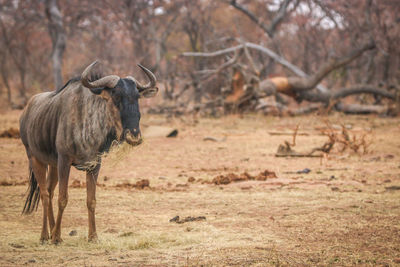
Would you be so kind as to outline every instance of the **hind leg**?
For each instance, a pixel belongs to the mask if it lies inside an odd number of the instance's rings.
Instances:
[[[55,222],[53,208],[52,202],[55,188],[58,182],[58,172],[57,167],[51,166],[49,166],[49,169],[47,181],[47,189],[49,196],[48,213],[48,217],[50,232],[51,233],[55,225]]]
[[[58,157],[58,177],[59,185],[58,208],[58,212],[55,226],[52,230],[52,243],[57,244],[62,241],[61,236],[61,223],[64,210],[67,205],[68,201],[68,183],[71,164],[71,161],[69,157],[65,155],[59,154]]]
[[[47,219],[49,200],[49,195],[46,188],[46,176],[47,164],[45,164],[41,162],[34,157],[31,157],[31,166],[40,190],[40,196],[42,201],[43,211],[43,219],[42,230],[40,240],[41,241],[43,242],[49,239],[49,234],[47,224]]]

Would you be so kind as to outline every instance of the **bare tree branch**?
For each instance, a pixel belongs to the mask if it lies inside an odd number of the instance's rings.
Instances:
[[[264,53],[275,60],[277,62],[290,70],[295,74],[301,77],[305,78],[309,77],[306,73],[299,68],[288,61],[271,50],[267,48],[260,45],[248,42],[233,47],[220,50],[212,52],[188,52],[182,53],[182,56],[201,57],[214,57],[223,55],[229,53],[239,49],[243,49],[245,45],[250,48],[255,49]],[[317,89],[322,92],[327,92],[328,90],[327,88],[321,85],[316,85]]]
[[[370,50],[375,48],[375,44],[372,39],[371,41],[365,44],[361,47],[353,50],[346,55],[342,57],[338,58],[331,57],[328,61],[319,68],[319,70],[308,78],[296,78],[298,77],[289,78],[289,82],[296,91],[302,91],[309,90],[313,88],[328,74],[333,70],[347,64],[352,61],[366,51]]]
[[[256,16],[250,11],[243,6],[239,4],[238,4],[236,0],[232,0],[231,2],[230,0],[230,5],[232,6],[243,13],[247,16],[261,28],[265,31],[271,39],[274,35],[277,27],[282,21],[284,18],[286,14],[287,8],[290,3],[293,0],[284,0],[281,4],[279,9],[276,13],[271,22],[268,26],[264,23]]]
[[[292,0],[284,0],[276,14],[268,27],[269,33],[270,31],[270,36],[271,38],[274,36],[277,26],[281,23],[284,18],[285,17],[288,6]]]
[[[383,96],[383,97],[388,98],[392,100],[396,100],[396,95],[385,90],[379,89],[373,86],[368,85],[364,84],[359,84],[361,85],[356,85],[346,88],[341,89],[332,95],[333,100],[334,99],[338,99],[346,97],[352,95],[366,93]]]
[[[339,103],[335,105],[336,110],[343,112],[347,114],[372,114],[370,113],[379,114],[386,112],[388,108],[384,106],[374,105],[369,105],[351,104],[347,104]]]

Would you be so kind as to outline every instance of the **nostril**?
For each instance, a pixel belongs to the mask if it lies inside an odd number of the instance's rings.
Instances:
[[[141,137],[141,133],[139,129],[137,128],[133,128],[131,131],[132,135],[136,138],[140,138]]]

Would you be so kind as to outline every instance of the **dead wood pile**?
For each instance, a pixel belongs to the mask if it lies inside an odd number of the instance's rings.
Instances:
[[[320,83],[326,76],[334,70],[347,65],[367,51],[375,49],[375,43],[372,39],[349,51],[340,57],[330,57],[313,75],[307,75],[297,67],[267,48],[253,43],[243,42],[236,46],[212,52],[193,52],[183,53],[183,56],[192,57],[202,57],[206,58],[222,56],[230,53],[234,53],[233,57],[213,71],[208,71],[206,76],[201,77],[205,79],[218,75],[224,70],[230,70],[232,74],[229,88],[222,91],[222,95],[206,104],[198,105],[197,110],[214,109],[222,106],[225,113],[253,111],[261,110],[270,112],[272,110],[281,115],[299,115],[313,112],[318,110],[325,113],[335,110],[349,114],[368,114],[372,113],[392,116],[398,114],[400,110],[400,91],[397,85],[378,86],[371,84],[356,84],[334,90],[324,87]],[[291,76],[283,75],[261,79],[260,70],[254,62],[248,49],[253,49],[266,54],[278,63],[287,68],[296,75]],[[373,95],[375,102],[371,104],[359,103],[346,103],[343,99],[351,96],[364,94]],[[299,103],[306,101],[311,103],[307,106],[293,110],[288,107],[287,102],[282,96],[288,97]],[[275,96],[275,102],[271,103],[266,102],[262,99],[269,96]],[[241,61],[247,61],[246,65]]]

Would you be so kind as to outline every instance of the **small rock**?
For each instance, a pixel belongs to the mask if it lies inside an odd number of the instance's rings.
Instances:
[[[201,216],[195,217],[189,216],[181,220],[179,216],[175,216],[174,218],[170,219],[170,222],[176,222],[174,223],[182,224],[186,222],[201,221],[206,220],[206,217],[205,216]]]
[[[393,159],[394,157],[394,155],[390,154],[388,154],[383,157],[386,159]]]
[[[385,181],[384,179],[384,183],[390,183],[392,181],[390,179],[386,179]]]
[[[179,216],[177,216],[173,217],[173,218],[168,221],[170,222],[175,222],[179,221],[180,216],[179,218]]]
[[[24,246],[19,244],[13,243],[9,243],[10,246],[16,248],[26,248]]]
[[[193,177],[189,177],[188,180],[188,182],[192,183],[196,181],[197,180]]]
[[[177,137],[178,133],[178,131],[179,130],[175,129],[173,131],[169,133],[166,137],[170,138],[173,137]]]
[[[400,186],[396,185],[393,186],[385,187],[386,190],[400,190]]]
[[[333,180],[337,178],[333,175],[332,175],[329,180]]]
[[[337,187],[332,187],[331,190],[334,191],[338,191],[341,190]]]
[[[251,186],[243,186],[242,185],[241,190],[249,190],[253,187]]]
[[[305,169],[297,171],[298,174],[303,174],[301,173],[307,174],[311,172],[312,171],[308,168],[305,168]]]
[[[34,259],[30,259],[26,262],[31,263],[35,263],[37,261]]]
[[[207,141],[218,142],[219,140],[217,138],[209,136],[206,137],[205,138],[204,136],[203,141]]]
[[[69,236],[76,236],[77,235],[77,231],[76,230],[72,230],[69,234]]]

